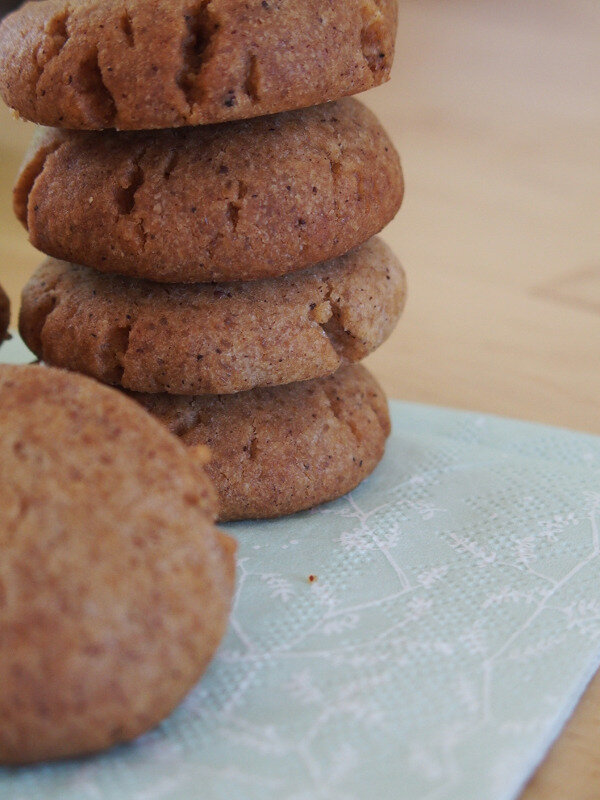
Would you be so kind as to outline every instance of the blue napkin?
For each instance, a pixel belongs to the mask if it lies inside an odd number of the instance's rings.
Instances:
[[[565,722],[600,661],[600,438],[478,414],[391,402],[394,429],[384,459],[374,474],[349,496],[315,510],[277,521],[242,523],[226,526],[239,542],[238,584],[229,632],[206,676],[169,720],[137,742],[96,757],[69,763],[0,771],[0,800],[282,800],[498,800],[516,797]],[[0,360],[24,360],[18,341],[0,350]]]

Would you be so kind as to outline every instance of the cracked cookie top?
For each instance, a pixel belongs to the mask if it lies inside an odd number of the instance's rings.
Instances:
[[[31,243],[51,256],[112,273],[125,274],[165,282],[185,282],[252,279],[282,275],[340,255],[375,235],[392,219],[402,202],[403,182],[398,154],[376,117],[355,99],[347,99],[309,109],[223,125],[148,132],[71,132],[54,129],[41,131],[32,143],[14,190],[14,210],[28,229]]]
[[[373,470],[383,455],[386,437],[390,434],[390,422],[386,400],[380,385],[362,365],[342,367],[332,376],[282,386],[257,389],[232,395],[185,397],[162,394],[132,395],[149,411],[194,451],[198,447],[209,446],[212,456],[206,467],[219,496],[219,520],[272,517],[293,513],[336,498],[351,490]]]
[[[405,301],[404,271],[386,244],[376,238],[343,256],[282,278],[215,284],[162,284],[100,273],[90,268],[49,259],[33,275],[23,292],[20,319],[20,333],[31,350],[46,363],[82,372],[107,383],[140,392],[165,392],[182,395],[235,393],[259,386],[279,385],[330,374],[343,364],[359,361],[380,345],[393,330]]]
[[[152,129],[228,121],[314,105],[366,90],[387,80],[392,66],[397,18],[397,0],[76,0],[40,0],[26,3],[7,17],[0,27],[0,90],[5,101],[25,118],[46,125],[78,129]]]

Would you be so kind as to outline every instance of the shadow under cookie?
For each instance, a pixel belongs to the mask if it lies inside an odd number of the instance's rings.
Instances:
[[[358,362],[379,346],[391,333],[403,308],[406,292],[404,271],[386,244],[376,238],[344,256],[297,273],[275,279],[217,284],[170,285],[102,274],[85,267],[49,259],[34,274],[23,291],[19,330],[27,346],[45,363],[88,374],[103,382],[136,391],[190,395],[235,393],[260,386],[279,385],[331,374],[344,364]]]
[[[7,335],[10,322],[10,301],[4,289],[0,285],[0,345],[7,337]]]
[[[191,448],[209,446],[212,456],[205,468],[219,494],[219,521],[275,517],[290,514],[342,496],[355,487],[372,472],[383,456],[385,443],[391,429],[386,398],[380,386],[364,367],[356,365],[341,369],[333,375],[316,380],[222,396],[184,397],[162,394],[132,395],[150,412]]]

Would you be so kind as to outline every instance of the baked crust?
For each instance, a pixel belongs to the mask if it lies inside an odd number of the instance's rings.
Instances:
[[[41,0],[27,3],[7,17],[0,27],[0,91],[5,101],[23,117],[41,124],[76,129],[152,129],[228,121],[310,106],[366,90],[388,80],[393,59],[398,0],[126,0],[77,0]]]
[[[171,712],[202,674],[225,632],[233,590],[235,544],[213,526],[216,504],[214,489],[197,459],[131,399],[82,376],[45,367],[1,365],[0,374],[0,652],[0,763],[17,764],[89,753],[131,739],[155,725]]]
[[[32,144],[14,189],[14,210],[28,229],[32,244],[49,255],[106,272],[124,274],[166,283],[271,278],[341,255],[379,232],[398,212],[404,191],[399,157],[376,117],[357,101],[350,99],[310,109],[225,125],[139,133],[42,131]]]
[[[219,495],[219,517],[220,521],[253,518],[275,517],[297,512],[338,497],[353,489],[372,472],[383,456],[386,439],[390,432],[390,421],[385,395],[372,375],[361,365],[340,368],[334,375],[310,381],[222,396],[184,397],[162,394],[133,395],[142,405],[162,422],[192,450],[208,445],[213,455],[206,468]]]
[[[386,244],[376,238],[344,256],[306,270],[275,279],[217,284],[161,284],[99,273],[89,268],[48,259],[34,274],[23,290],[19,329],[26,344],[43,362],[87,374],[104,382],[135,391],[191,395],[236,393],[260,386],[278,385],[334,373],[342,364],[358,362],[375,349],[391,334],[403,307],[406,293],[404,271]]]

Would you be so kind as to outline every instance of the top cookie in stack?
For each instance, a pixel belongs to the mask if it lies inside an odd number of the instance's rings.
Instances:
[[[5,20],[0,31],[0,91],[7,104],[27,119],[45,125],[77,129],[154,129],[230,121],[312,106],[363,91],[388,80],[393,58],[398,0],[77,0],[42,0],[28,3]]]
[[[405,304],[404,272],[388,248],[373,237],[393,218],[403,199],[403,180],[398,155],[377,119],[356,100],[343,97],[386,81],[393,61],[397,0],[137,0],[82,0],[76,4],[39,0],[10,15],[0,27],[0,88],[6,101],[26,118],[61,129],[43,129],[34,140],[15,187],[15,209],[35,246],[51,256],[24,288],[20,330],[29,347],[45,362],[85,373],[131,392],[190,446],[209,444],[214,456],[208,468],[219,494],[221,519],[273,516],[306,508],[351,490],[381,459],[390,424],[385,399],[373,378],[356,364],[389,336]]]

